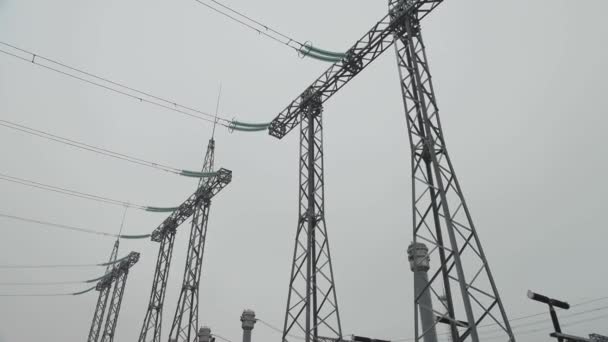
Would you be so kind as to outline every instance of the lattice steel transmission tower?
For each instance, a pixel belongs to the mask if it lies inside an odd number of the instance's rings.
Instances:
[[[209,213],[211,202],[211,197],[205,195],[196,203],[192,221],[183,280],[182,286],[173,322],[170,333],[170,339],[177,342],[189,342],[196,341],[198,326],[199,284],[201,275],[203,258],[206,238]],[[203,165],[202,172],[207,173],[212,172],[214,167],[214,162],[215,142],[213,137],[209,141]],[[199,182],[199,188],[203,188],[208,189],[211,184],[210,179],[202,178]]]
[[[439,300],[439,293],[446,293],[446,314],[437,310],[437,322],[449,323],[452,341],[457,342],[468,341],[479,342],[477,327],[485,321],[492,321],[502,328],[505,338],[511,341],[515,340],[493,278],[446,148],[420,29],[420,21],[441,4],[443,0],[389,0],[389,13],[382,18],[347,51],[344,58],[332,65],[274,119],[269,128],[269,134],[280,139],[286,135],[299,124],[304,128],[310,101],[324,103],[397,41],[396,50],[412,155],[413,211],[414,243],[419,242],[429,245],[432,258],[440,263],[431,265],[428,290]],[[415,296],[415,341],[423,339],[424,331],[420,334],[419,309],[421,299]],[[292,327],[286,324],[283,336],[283,341]],[[288,320],[293,306],[288,305]],[[297,297],[309,297],[307,292]]]
[[[438,303],[443,303],[440,294],[445,292],[446,312],[438,321],[450,324],[452,341],[480,341],[477,327],[484,318],[488,317],[504,330],[505,336],[511,341],[515,340],[494,280],[474,225],[446,146],[421,30],[418,11],[412,10],[408,2],[391,0],[389,5],[392,15],[404,10],[406,14],[395,26],[395,46],[411,151],[413,202],[413,241],[430,244],[432,253],[438,254],[438,264],[432,265],[428,287]],[[422,304],[420,296],[416,296],[415,337],[417,342],[425,332],[420,330],[419,308]]]
[[[129,255],[113,266],[112,270],[99,280],[96,286],[96,290],[99,291],[99,295],[96,307],[94,313],[93,320],[87,341],[90,342],[97,342],[101,334],[101,342],[111,342],[113,341],[121,305],[128,274],[130,268],[139,260],[140,254],[132,251]],[[112,294],[103,332],[101,330],[103,322],[103,318],[106,308],[110,292],[112,292]],[[115,262],[114,250],[111,257]]]
[[[160,243],[150,298],[138,342],[161,342],[162,317],[164,302],[169,271],[172,259],[172,255],[177,228],[192,215],[196,215],[198,208],[209,202],[212,198],[231,182],[232,176],[232,171],[221,168],[214,175],[201,181],[197,190],[152,232],[151,240]],[[194,261],[187,268],[192,269],[202,261],[202,249],[193,248],[192,254],[189,247],[188,256],[201,257],[200,262],[193,259],[187,258]],[[208,207],[206,212],[194,218],[193,222],[202,222],[204,216],[204,227],[206,233],[206,219],[208,212]],[[196,235],[196,241],[204,243],[204,234]],[[198,290],[198,278],[196,278],[196,285]],[[215,144],[210,142],[210,147]],[[198,275],[200,278],[200,268]]]

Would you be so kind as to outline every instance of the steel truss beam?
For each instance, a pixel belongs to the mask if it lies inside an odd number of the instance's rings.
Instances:
[[[300,122],[300,150],[299,215],[292,266],[282,341],[286,341],[289,336],[304,333],[305,342],[319,341],[319,335],[342,339],[342,333],[335,288],[327,231],[325,223],[323,162],[322,109],[321,98],[311,91],[305,93],[300,111],[302,118]]]
[[[114,288],[103,333],[101,335],[102,337],[101,342],[112,342],[113,338],[124,291],[128,272],[131,267],[139,261],[140,253],[132,252],[103,276],[96,285],[96,290],[100,292],[94,313],[93,320],[87,341],[90,342],[97,342],[99,338],[104,315],[112,285],[114,284]],[[118,244],[116,243],[110,259],[115,259]]]
[[[158,256],[153,280],[150,298],[138,342],[161,342],[162,313],[166,291],[167,280],[172,259],[172,254],[177,227],[195,213],[196,209],[205,198],[211,199],[228,184],[232,181],[232,171],[222,168],[217,171],[217,176],[208,178],[208,182],[201,186],[153,231],[151,240],[160,243]]]
[[[195,341],[197,337],[198,321],[199,288],[206,237],[210,206],[212,197],[204,196],[196,204],[192,222],[187,253],[182,286],[173,322],[170,333],[170,340],[178,342],[188,342]],[[212,172],[214,167],[214,160],[215,142],[212,137],[209,142],[203,165],[202,172]],[[208,189],[212,185],[209,179],[202,178],[199,183],[199,187]]]
[[[419,242],[429,246],[432,261],[428,286],[415,297],[415,341],[421,340],[425,332],[421,330],[419,311],[421,307],[421,294],[428,290],[438,303],[444,303],[445,309],[436,311],[440,321],[449,323],[452,341],[480,341],[477,328],[482,322],[490,320],[503,330],[506,340],[515,341],[514,337],[495,283],[446,147],[419,22],[420,16],[414,12],[401,20],[395,31],[396,51],[411,151],[412,182],[413,232],[414,243]],[[458,326],[463,325],[461,321],[467,322],[460,332]],[[440,299],[445,290],[446,302]]]
[[[287,106],[271,123],[269,130],[270,135],[280,139],[286,135],[299,124],[304,117],[301,112],[303,108],[307,107],[305,102],[310,96],[305,95],[311,92],[315,94],[323,103],[336,93],[393,44],[393,33],[398,22],[410,13],[417,12],[421,18],[427,15],[437,7],[444,0],[404,0],[395,2],[389,13],[382,18],[347,51],[345,58],[332,65],[300,95]]]

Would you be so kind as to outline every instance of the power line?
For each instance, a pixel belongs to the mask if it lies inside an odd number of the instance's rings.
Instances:
[[[279,32],[264,24],[250,17],[219,2],[219,1],[212,0],[210,1],[235,14],[244,20],[239,19],[234,16],[211,5],[204,1],[198,0],[194,0],[198,3],[252,30],[262,35],[288,47],[293,49],[299,53],[304,46],[304,44],[299,41]]]
[[[6,264],[0,265],[0,269],[46,269],[69,268],[77,268],[104,267],[112,264],[107,262],[103,262],[101,263],[75,264],[12,264],[10,265]]]
[[[91,152],[114,158],[136,164],[160,170],[177,174],[180,174],[181,170],[170,166],[127,155],[122,153],[112,151],[104,148],[98,147],[85,143],[53,134],[42,130],[36,129],[20,124],[1,119],[0,120],[0,126],[2,126],[28,134],[53,141]]]
[[[159,96],[154,95],[92,73],[66,64],[57,60],[52,59],[5,42],[0,41],[0,44],[27,55],[27,58],[16,53],[0,49],[1,53],[55,72],[63,75],[98,87],[119,94],[169,110],[197,119],[213,123],[214,115],[188,106],[182,105],[178,103]],[[222,126],[228,127],[229,120],[220,117],[219,120],[223,121]],[[46,61],[46,64],[39,63],[38,60]]]
[[[92,283],[102,279],[107,275],[103,275],[95,278],[83,280],[78,280],[56,281],[52,281],[30,282],[0,282],[0,286],[43,286],[54,285],[75,284]]]
[[[24,294],[0,294],[0,297],[53,297],[74,296],[81,295],[89,292],[95,289],[96,285],[81,291],[69,293],[46,293]]]
[[[282,330],[263,320],[259,318],[256,318],[256,320],[269,328],[281,334],[283,334],[283,330]],[[297,336],[289,334],[286,335],[289,337],[294,338],[300,340],[305,340],[305,338],[301,336]]]
[[[85,199],[113,205],[125,206],[142,210],[146,210],[145,206],[133,204],[129,202],[113,199],[106,197],[82,192],[61,187],[54,186],[29,180],[0,173],[0,179],[10,182],[48,191],[59,193],[83,199]]]
[[[577,303],[570,306],[572,307],[583,306],[588,304],[597,302],[602,301],[608,299],[608,296],[603,296],[601,297],[594,298]],[[580,315],[591,312],[600,311],[608,309],[608,306],[601,307],[562,316],[565,317],[572,317]],[[538,313],[521,316],[514,318],[508,320],[511,322],[526,319],[547,314],[547,312],[540,312]],[[391,339],[391,341],[396,342],[402,342],[411,341],[415,338],[400,338],[398,339]],[[488,323],[490,324],[480,325],[479,328],[490,327],[499,325],[496,323]],[[527,323],[514,326],[512,327],[520,327],[530,325],[528,322]],[[439,335],[448,335],[451,333],[449,332],[438,334]],[[492,330],[485,332],[494,332]],[[540,321],[536,323],[543,322]]]
[[[226,342],[232,342],[232,341],[228,339],[223,337],[220,335],[213,333],[212,336],[220,339]]]
[[[563,315],[564,318],[568,318],[582,315],[587,314],[593,312],[604,311],[608,309],[608,306],[602,306],[604,307],[600,307],[583,311],[567,315]],[[520,328],[522,327],[538,325],[543,323],[547,323],[547,319],[543,319],[541,320],[537,320],[530,322],[525,323],[512,326],[512,328]],[[495,331],[502,331],[502,329],[497,329],[493,330],[488,330],[482,332],[484,333],[491,333]],[[547,315],[546,311],[544,314]]]
[[[146,238],[150,236],[149,234],[139,235],[123,235],[108,233],[90,229],[78,227],[35,219],[12,215],[0,213],[0,217],[12,219],[21,221],[55,228],[70,231],[91,234],[101,236],[111,237],[115,238],[134,239],[139,239]]]
[[[562,328],[576,325],[593,321],[599,320],[604,318],[608,318],[608,314],[604,315],[602,315],[589,318],[572,322],[560,324]],[[531,334],[537,332],[545,331],[548,329],[546,328],[536,328],[536,329],[518,332],[517,333],[518,336]],[[483,337],[487,340],[492,340],[505,337],[502,335],[494,336]]]

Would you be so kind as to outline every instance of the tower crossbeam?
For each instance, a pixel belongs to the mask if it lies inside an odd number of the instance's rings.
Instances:
[[[301,113],[311,95],[315,96],[323,103],[336,93],[385,51],[394,42],[393,33],[399,22],[409,14],[418,13],[421,19],[432,12],[444,0],[403,0],[394,4],[389,13],[382,18],[349,49],[343,59],[333,64],[282,111],[271,123],[269,129],[270,135],[280,139],[286,135],[304,119]]]

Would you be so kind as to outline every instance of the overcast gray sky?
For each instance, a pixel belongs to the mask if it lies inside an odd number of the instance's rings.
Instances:
[[[606,205],[608,162],[606,155],[606,78],[608,54],[606,15],[608,2],[600,0],[567,1],[563,0],[510,1],[447,0],[422,25],[448,146],[508,313],[513,318],[546,310],[524,296],[530,288],[574,303],[606,295]],[[219,82],[224,88],[220,110],[223,116],[256,122],[269,121],[328,66],[323,62],[298,58],[295,52],[219,16],[193,1],[125,0],[0,0],[0,40],[204,110],[214,111]],[[412,282],[405,251],[412,238],[409,153],[394,53],[391,49],[325,105],[326,211],[343,332],[394,339],[413,337]],[[217,133],[216,165],[234,170],[233,182],[213,201],[201,286],[200,319],[217,333],[237,342],[241,334],[239,316],[244,307],[254,309],[259,317],[278,326],[282,325],[297,217],[298,137],[294,133],[279,142],[263,133],[229,133],[221,128]],[[0,59],[0,117],[116,151],[186,169],[198,169],[212,129],[207,124],[78,82],[1,54]],[[147,205],[170,206],[179,204],[194,190],[197,181],[118,161],[0,128],[1,173]],[[296,38],[330,50],[345,50],[387,11],[386,1],[322,1],[232,0],[227,3]],[[42,340],[74,342],[86,339],[97,293],[76,297],[0,298],[0,342],[21,342]],[[105,260],[111,249],[112,239],[52,230],[1,219],[0,264],[29,263],[85,263]],[[113,232],[118,230],[123,208],[63,196],[0,181],[0,212]],[[144,240],[122,242],[120,255],[136,249],[143,256],[130,274],[115,341],[136,341],[148,300],[158,245]],[[167,336],[181,282],[189,225],[183,225],[178,232],[166,303],[163,340]],[[1,281],[46,281],[94,278],[98,269],[62,270],[0,270]],[[148,233],[167,215],[129,210],[125,233]],[[513,321],[519,342],[549,341],[550,322],[518,327],[534,320]],[[608,335],[606,310],[567,319],[600,318],[568,328],[568,332],[584,335],[594,331]],[[29,293],[77,290],[78,286],[30,287],[0,286],[0,293]],[[281,340],[279,334],[258,324],[253,333],[257,341]],[[571,312],[607,305],[602,301]]]

